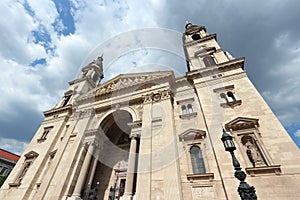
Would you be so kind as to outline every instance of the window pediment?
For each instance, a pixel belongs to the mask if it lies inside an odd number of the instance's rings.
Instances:
[[[189,141],[193,140],[204,139],[206,136],[206,132],[202,130],[194,129],[189,129],[183,132],[184,133],[179,134],[179,137],[180,141]]]
[[[224,125],[227,130],[238,130],[250,128],[255,128],[259,126],[259,122],[258,124],[259,119],[253,118],[239,117],[231,121]]]
[[[34,151],[31,151],[29,152],[24,155],[26,159],[32,159],[38,157],[39,154]]]

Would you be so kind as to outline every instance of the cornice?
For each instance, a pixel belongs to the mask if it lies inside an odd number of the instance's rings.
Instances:
[[[45,117],[49,117],[54,115],[63,114],[61,113],[71,112],[72,110],[72,105],[67,105],[69,106],[66,106],[58,108],[53,109],[46,111],[43,112],[43,113]]]
[[[144,100],[142,96],[140,96],[128,101],[128,99],[124,99],[124,100],[119,102],[113,103],[110,101],[108,105],[104,106],[103,105],[102,103],[101,106],[95,106],[95,112],[98,114],[105,111],[116,108],[121,108],[125,106],[126,106],[130,105],[128,106],[140,105],[142,104]]]
[[[221,63],[216,65],[217,66],[211,67],[202,68],[200,69],[191,71],[186,73],[187,78],[190,79],[199,78],[209,76],[220,73],[236,69],[240,68],[244,69],[244,58],[238,58],[240,59],[236,59]]]
[[[224,84],[227,82],[229,82],[236,79],[240,79],[248,76],[246,74],[245,72],[239,72],[241,73],[230,74],[232,75],[223,76],[219,78],[212,79],[203,81],[198,83],[195,83],[196,86],[197,84],[197,88],[200,88],[210,86],[217,84],[219,84],[221,80]],[[192,85],[192,79],[190,79]]]

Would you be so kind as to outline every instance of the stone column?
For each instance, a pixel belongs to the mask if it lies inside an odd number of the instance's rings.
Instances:
[[[128,166],[127,171],[126,177],[125,192],[125,196],[132,197],[133,193],[133,187],[134,175],[136,168],[135,170],[136,162],[136,158],[137,142],[136,135],[132,135],[131,138],[130,150]]]
[[[80,197],[82,189],[84,185],[85,178],[88,172],[88,171],[92,156],[93,156],[94,145],[92,144],[90,144],[82,165],[79,176],[78,177],[77,182],[75,186],[74,191],[72,195],[72,196],[76,197]]]
[[[91,186],[93,182],[96,169],[98,161],[99,149],[100,148],[96,148],[94,155],[94,158],[90,173],[90,175],[88,181],[88,186],[89,188],[88,188],[89,190]]]

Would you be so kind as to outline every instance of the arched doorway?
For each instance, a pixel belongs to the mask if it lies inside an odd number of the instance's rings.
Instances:
[[[128,160],[129,156],[130,142],[130,137],[131,129],[128,123],[133,122],[132,117],[130,113],[121,109],[110,114],[100,123],[99,132],[97,139],[99,143],[98,155],[95,155],[94,163],[96,162],[94,169],[93,178],[91,185],[87,185],[87,188],[83,195],[83,196],[87,197],[86,199],[108,200],[113,199],[119,199],[124,193],[126,181],[127,165]],[[93,162],[89,170],[92,171]]]

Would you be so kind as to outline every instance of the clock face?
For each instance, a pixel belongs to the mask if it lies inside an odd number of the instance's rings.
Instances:
[[[186,32],[186,34],[190,35],[200,31],[201,28],[198,26],[192,25],[194,26],[189,27],[185,32]]]

